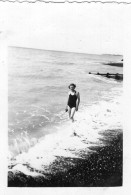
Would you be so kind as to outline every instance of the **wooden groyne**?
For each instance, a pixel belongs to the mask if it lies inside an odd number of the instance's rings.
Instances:
[[[89,72],[89,74],[98,75],[103,76],[109,78],[111,78],[119,80],[123,80],[123,74],[115,73],[102,73],[96,72],[98,73],[93,73]]]

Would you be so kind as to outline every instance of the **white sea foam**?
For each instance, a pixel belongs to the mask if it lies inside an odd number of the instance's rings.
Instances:
[[[18,164],[14,167],[16,168],[11,169],[15,172],[14,173],[18,171],[20,171],[26,175],[29,175],[34,177],[38,176],[42,176],[44,175],[36,172],[29,171],[29,169],[25,166],[21,165],[23,164]]]
[[[113,83],[111,84],[115,83],[119,82],[118,81],[114,79],[110,79],[109,81],[109,78],[104,77],[97,75],[89,74],[89,76],[97,80],[99,80],[105,83]]]

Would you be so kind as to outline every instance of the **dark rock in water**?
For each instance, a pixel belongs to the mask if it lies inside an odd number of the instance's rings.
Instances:
[[[110,62],[108,63],[104,63],[104,65],[115,66],[119,67],[123,67],[123,62]]]
[[[74,136],[78,135],[74,132],[74,134],[73,132]]]

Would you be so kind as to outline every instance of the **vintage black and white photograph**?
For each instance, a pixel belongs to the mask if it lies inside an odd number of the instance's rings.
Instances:
[[[8,57],[7,61],[8,65],[8,164],[8,187],[116,187],[123,186],[123,134],[122,111],[123,79],[123,66],[124,62],[123,47],[123,12],[123,6],[119,4],[107,4],[95,3],[87,4],[67,3],[63,4],[59,3],[39,3],[27,4],[9,3],[7,7],[8,11]]]

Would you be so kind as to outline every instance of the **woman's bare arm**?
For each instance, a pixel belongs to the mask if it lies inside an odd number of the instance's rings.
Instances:
[[[67,112],[68,108],[69,96],[69,92],[68,95],[67,104],[65,109]]]
[[[80,102],[80,93],[78,91],[77,96],[76,109],[77,112]]]

